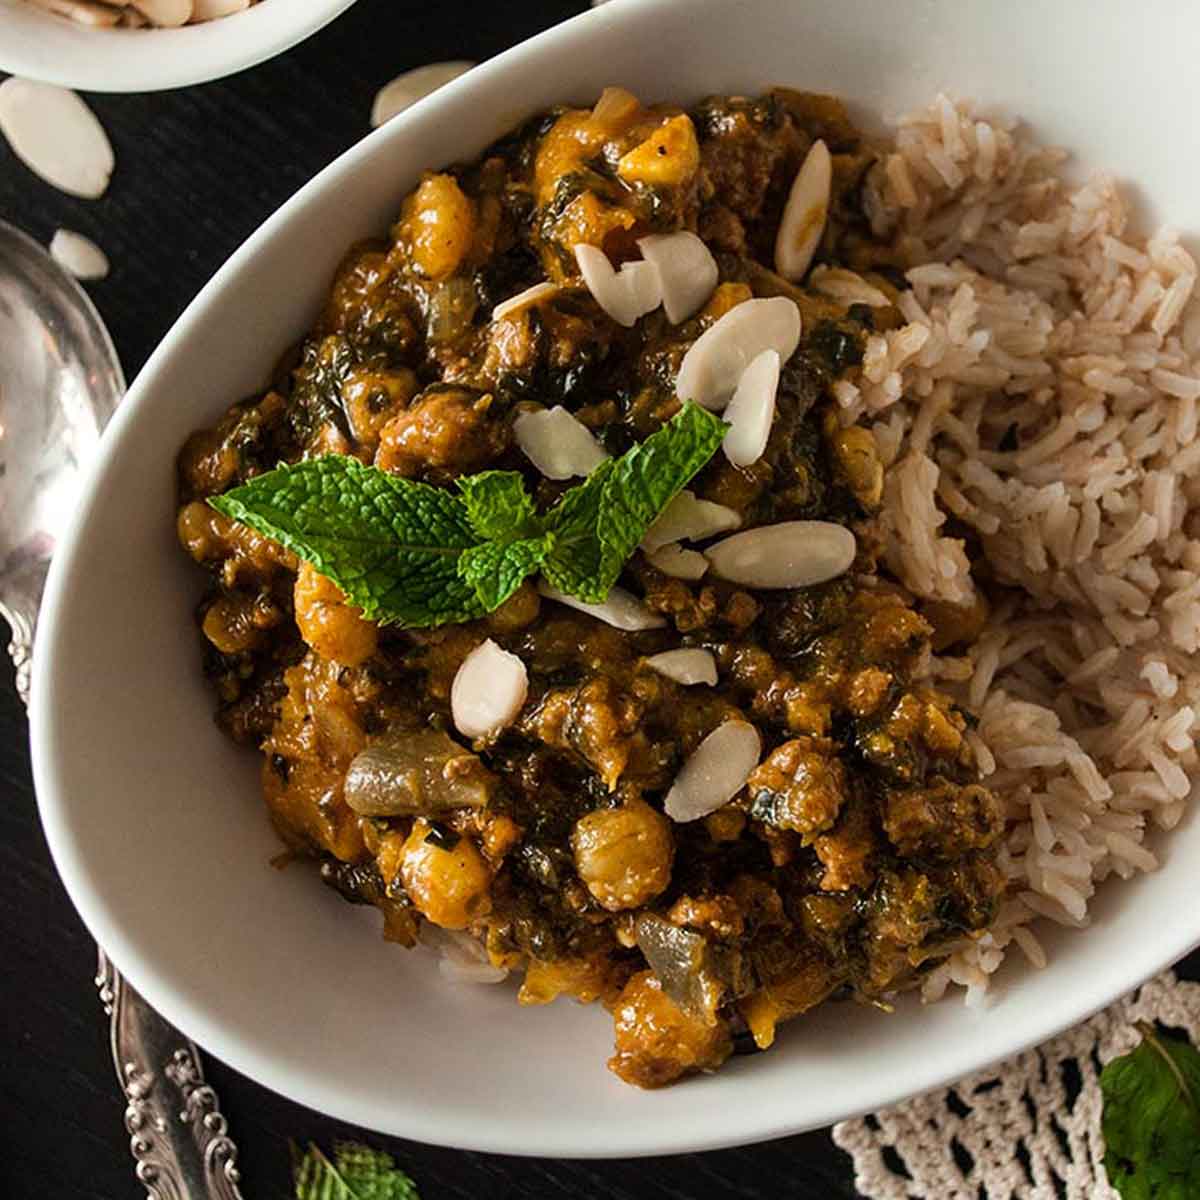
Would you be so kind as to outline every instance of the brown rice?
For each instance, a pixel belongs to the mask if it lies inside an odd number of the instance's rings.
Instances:
[[[922,994],[932,1000],[956,982],[975,1003],[1014,942],[1034,966],[1044,966],[1046,954],[1029,926],[1038,918],[1083,927],[1096,886],[1111,874],[1125,878],[1158,866],[1147,834],[1179,823],[1200,771],[1194,739],[1200,696],[1200,487],[1197,403],[1200,399],[1200,305],[1193,302],[1197,265],[1169,228],[1143,241],[1130,233],[1127,205],[1111,178],[1102,174],[1074,187],[1060,174],[1063,152],[1036,144],[1014,124],[978,119],[970,105],[939,97],[930,107],[899,122],[894,147],[867,180],[867,209],[876,233],[893,240],[909,268],[900,328],[870,337],[860,375],[836,390],[847,419],[871,418],[889,468],[885,499],[890,568],[915,595],[963,604],[986,579],[991,611],[986,630],[966,656],[933,660],[932,676],[978,716],[974,743],[982,769],[1007,805],[1009,828],[1001,860],[1012,889],[993,930],[959,948],[926,978]],[[972,530],[982,554],[973,565],[949,521]]]

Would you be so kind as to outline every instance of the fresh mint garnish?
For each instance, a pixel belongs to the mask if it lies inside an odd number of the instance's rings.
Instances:
[[[302,1155],[293,1147],[293,1181],[296,1200],[420,1200],[416,1185],[410,1177],[397,1167],[391,1155],[354,1142],[335,1142],[333,1160],[329,1158],[312,1142]]]
[[[334,582],[369,619],[413,626],[430,626],[476,618],[485,611],[473,588],[457,572],[461,552],[479,543],[462,500],[449,491],[399,478],[345,456],[331,455],[275,469],[209,501],[220,512],[283,544]]]
[[[489,471],[457,480],[457,492],[399,478],[346,456],[332,455],[279,467],[209,501],[218,511],[281,543],[334,582],[372,620],[417,628],[473,619],[502,605],[527,577],[541,571],[553,586],[587,601],[602,602],[652,522],[720,447],[727,427],[716,415],[689,403],[670,422],[617,459],[604,462],[545,514],[538,514],[518,472]]]
[[[1133,1051],[1108,1063],[1099,1076],[1103,1100],[1102,1131],[1106,1148],[1104,1163],[1109,1182],[1125,1200],[1191,1200],[1200,1195],[1200,1052],[1189,1043],[1159,1034],[1150,1024],[1138,1022],[1143,1040]]]

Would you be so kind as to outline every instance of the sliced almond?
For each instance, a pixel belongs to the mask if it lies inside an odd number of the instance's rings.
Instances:
[[[153,24],[160,27],[178,27],[184,25],[191,19],[193,10],[193,0],[133,0],[133,6],[144,15]]]
[[[112,147],[102,127],[90,109],[75,92],[55,86],[11,76],[0,84],[0,129],[19,158],[45,181],[67,193],[86,198],[97,198],[105,191],[114,166]]]
[[[578,242],[575,247],[575,255],[585,284],[599,305],[614,321],[625,327],[632,327],[640,317],[660,306],[662,302],[662,286],[657,268],[648,261],[627,261],[618,272],[614,269],[606,254],[597,247]]]
[[[513,430],[516,442],[525,455],[546,478],[560,480],[587,475],[609,456],[590,430],[561,405],[545,410],[523,413],[514,421]]]
[[[741,789],[758,762],[762,750],[761,738],[753,725],[741,720],[727,720],[704,739],[684,764],[666,797],[663,809],[671,819],[680,823],[692,821],[708,815],[729,802]]]
[[[656,672],[681,684],[688,686],[702,684],[713,686],[718,680],[716,659],[710,651],[700,648],[681,648],[652,656],[646,659],[646,665]]]
[[[789,281],[798,282],[807,271],[825,228],[830,200],[832,179],[832,163],[829,151],[823,140],[818,140],[811,147],[793,182],[776,237],[775,250],[775,265],[777,272]]]
[[[785,296],[747,300],[728,311],[700,336],[684,356],[676,381],[676,391],[681,399],[694,401],[710,409],[719,410],[726,406],[747,366],[764,350],[773,349],[778,353],[782,363],[786,363],[799,343],[801,328],[800,312],[794,301]]]
[[[823,295],[846,307],[856,304],[862,304],[872,307],[885,307],[892,304],[887,295],[879,288],[869,283],[855,272],[842,268],[833,268],[826,266],[819,266],[813,269],[809,280],[810,286]]]
[[[742,517],[734,510],[722,505],[700,499],[689,489],[682,489],[668,504],[644,535],[641,545],[646,552],[653,552],[669,543],[681,541],[697,541],[740,527]]]
[[[95,27],[110,27],[117,24],[120,19],[120,10],[104,4],[92,3],[88,0],[31,0],[35,5],[46,10],[66,17],[78,23]]]
[[[747,466],[757,461],[762,455],[768,442],[775,409],[776,395],[780,372],[780,358],[777,352],[769,349],[762,352],[746,368],[724,413],[724,417],[730,427],[723,441],[723,449],[728,460],[736,466]]]
[[[537,588],[543,596],[585,613],[618,629],[632,632],[662,627],[668,624],[663,617],[650,611],[631,593],[620,587],[613,587],[604,602],[596,604],[583,601],[540,581]]]
[[[637,241],[643,257],[657,268],[661,279],[662,301],[668,320],[674,324],[680,324],[700,309],[710,297],[718,281],[719,273],[716,261],[704,242],[695,233],[680,231],[672,234],[648,236]]]
[[[429,64],[402,73],[381,88],[375,96],[370,117],[371,127],[376,128],[449,82],[465,73],[474,66],[473,62],[462,60],[454,60]]]
[[[77,278],[83,280],[96,280],[104,278],[109,273],[109,262],[103,251],[89,239],[80,234],[60,228],[53,236],[49,246],[49,253],[64,269]]]
[[[455,727],[466,737],[472,740],[494,736],[514,720],[525,702],[528,686],[527,668],[519,657],[504,650],[489,638],[465,657],[455,676],[451,688],[450,705]]]
[[[561,290],[557,285],[548,281],[544,281],[532,286],[496,305],[492,312],[492,322],[498,322],[557,294]]]
[[[844,526],[825,521],[792,521],[750,529],[722,540],[704,550],[714,572],[730,582],[763,589],[791,589],[809,587],[840,576],[852,566],[856,553],[856,541],[852,532]]]
[[[698,580],[704,576],[709,567],[708,560],[700,552],[682,547],[679,543],[672,542],[652,552],[647,552],[647,559],[657,570],[670,577],[692,581]]]
[[[250,6],[250,0],[193,0],[192,22],[198,23],[229,16],[245,10]]]

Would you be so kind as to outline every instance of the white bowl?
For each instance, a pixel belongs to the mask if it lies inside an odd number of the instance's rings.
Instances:
[[[1186,1],[1154,5],[1154,36],[1126,0],[1009,0],[1003,5],[940,0],[759,0],[625,0],[573,20],[473,71],[353,148],[297,195],[234,255],[166,337],[110,426],[73,530],[58,552],[44,607],[35,669],[32,731],[37,787],[47,836],[67,889],[93,933],[144,996],[215,1055],[276,1091],[349,1122],[426,1141],[500,1152],[587,1156],[680,1152],[784,1135],[888,1104],[1003,1058],[1082,1019],[1200,942],[1194,875],[1200,856],[1200,823],[1191,818],[1158,845],[1165,865],[1154,875],[1102,887],[1089,931],[1047,936],[1053,962],[1046,971],[1008,970],[989,1009],[906,1003],[891,1018],[852,1004],[830,1005],[786,1027],[775,1049],[658,1093],[626,1088],[604,1069],[612,1025],[604,1012],[564,1002],[542,1009],[519,1009],[508,988],[457,988],[443,981],[424,952],[406,953],[380,940],[377,913],[350,908],[305,869],[268,870],[276,846],[257,795],[257,756],[235,749],[216,730],[190,617],[202,580],[174,542],[174,458],[184,435],[263,383],[278,352],[307,327],[348,244],[385,228],[421,168],[470,157],[525,116],[569,97],[585,102],[616,81],[655,101],[783,82],[845,94],[861,109],[896,115],[945,87],[1028,113],[1040,133],[1140,181],[1156,202],[1146,213],[1188,223],[1200,188],[1200,164],[1186,149],[1200,86],[1190,58],[1200,38],[1200,10]]]
[[[0,68],[15,75],[77,89],[101,92],[139,92],[175,88],[220,78],[257,64],[284,51],[320,29],[349,7],[355,0],[265,0],[229,17],[175,29],[98,29],[82,25],[20,0],[0,0]]]

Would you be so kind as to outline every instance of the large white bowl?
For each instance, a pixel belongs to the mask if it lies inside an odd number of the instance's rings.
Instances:
[[[1165,864],[1157,874],[1102,889],[1089,931],[1049,938],[1053,964],[1042,972],[1011,970],[988,1010],[906,1004],[891,1018],[851,1004],[830,1005],[786,1028],[774,1050],[658,1093],[636,1092],[604,1070],[612,1026],[603,1011],[563,1002],[544,1009],[519,1009],[507,988],[456,988],[443,981],[423,952],[410,954],[381,942],[376,913],[350,908],[301,866],[278,873],[265,864],[277,848],[257,797],[256,756],[235,749],[215,730],[190,615],[202,582],[174,542],[172,461],[184,435],[263,383],[278,352],[307,327],[343,250],[356,238],[384,229],[420,168],[470,157],[524,116],[569,97],[585,102],[616,81],[655,101],[781,82],[844,93],[865,109],[894,115],[945,87],[1028,113],[1041,133],[1140,181],[1157,214],[1188,224],[1200,191],[1200,166],[1187,149],[1200,87],[1191,58],[1200,39],[1200,11],[1186,0],[1154,5],[1152,22],[1124,0],[1008,0],[1003,4],[934,0],[760,0],[626,0],[575,19],[477,69],[353,148],[296,196],[235,254],[169,333],[111,424],[74,527],[54,562],[36,659],[32,732],[37,787],[47,836],[66,886],[89,927],[142,994],[204,1047],[274,1090],[350,1122],[427,1141],[501,1152],[591,1156],[679,1152],[783,1135],[887,1104],[996,1061],[1081,1019],[1200,942],[1194,866],[1200,859],[1200,822],[1188,820],[1159,846]]]
[[[224,77],[277,55],[314,33],[351,5],[355,0],[264,0],[233,16],[175,29],[97,29],[78,24],[20,0],[0,0],[0,68],[16,75],[78,89],[102,92],[143,92],[179,87]]]

